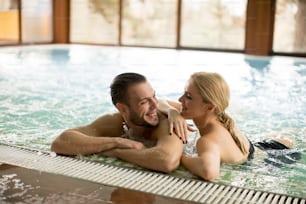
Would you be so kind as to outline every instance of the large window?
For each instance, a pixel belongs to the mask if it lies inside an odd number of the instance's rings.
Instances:
[[[19,42],[19,19],[18,8],[18,4],[17,0],[1,0],[0,3],[0,45],[3,44],[15,44]]]
[[[138,46],[206,49],[236,51],[244,51],[249,54],[267,55],[272,52],[280,54],[284,53],[296,55],[306,55],[306,0],[173,0],[0,0],[0,45],[36,43],[79,43]],[[55,26],[55,37],[53,40],[53,26]],[[56,10],[53,12],[53,5]]]
[[[21,4],[22,4],[22,43],[47,43],[52,42],[53,38],[53,34],[52,5],[52,0],[23,0]]]
[[[183,0],[182,7],[181,46],[190,47],[206,48],[225,49],[233,49],[240,50],[244,49],[245,27],[245,20],[247,0]]]
[[[71,5],[71,9],[70,32],[70,41],[73,42],[105,44],[118,44],[118,39],[119,33],[118,29],[119,13],[119,0],[74,0],[70,1]]]
[[[122,44],[134,45],[160,46],[165,47],[174,47],[176,42],[176,30],[177,8],[177,0],[123,0],[122,39]]]
[[[278,0],[276,7],[275,23],[274,34],[274,39],[273,48],[274,52],[285,52],[306,53],[306,0]]]

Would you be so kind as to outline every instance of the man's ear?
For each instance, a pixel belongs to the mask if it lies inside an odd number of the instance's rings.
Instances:
[[[126,105],[122,103],[116,103],[116,107],[120,113],[126,113],[127,111],[128,110]]]

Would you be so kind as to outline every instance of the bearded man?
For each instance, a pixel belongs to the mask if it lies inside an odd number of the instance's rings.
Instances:
[[[180,139],[176,136],[174,131],[170,136],[169,129],[169,123],[167,117],[158,110],[158,101],[156,97],[154,89],[143,75],[135,73],[123,73],[115,77],[111,85],[110,89],[112,101],[119,112],[111,114],[106,114],[101,116],[91,123],[86,125],[69,129],[60,134],[52,143],[51,150],[59,154],[70,155],[74,155],[81,154],[86,155],[95,153],[107,156],[116,157],[121,159],[148,169],[159,171],[167,173],[173,171],[179,166],[180,160],[183,150],[183,145]]]

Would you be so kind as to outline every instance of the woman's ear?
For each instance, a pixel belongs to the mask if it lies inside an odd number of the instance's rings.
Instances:
[[[211,112],[214,112],[215,110],[215,105],[211,104],[208,104],[207,106],[207,110]]]

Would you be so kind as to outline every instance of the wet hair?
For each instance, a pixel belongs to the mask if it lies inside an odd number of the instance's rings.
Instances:
[[[112,102],[115,106],[118,103],[123,103],[128,105],[128,97],[127,92],[128,94],[128,88],[135,84],[142,83],[147,81],[146,77],[140,74],[131,72],[129,73],[123,73],[118,75],[114,78],[110,87],[110,91]]]
[[[198,89],[204,103],[214,104],[215,108],[215,114],[217,115],[218,119],[224,126],[229,132],[235,142],[243,154],[247,153],[245,146],[241,142],[237,136],[235,132],[235,125],[234,121],[225,111],[229,104],[230,92],[228,85],[222,76],[217,73],[201,72],[196,72],[190,76],[191,83]]]

